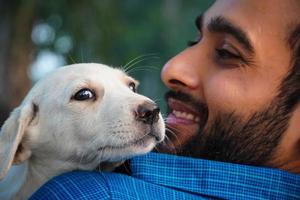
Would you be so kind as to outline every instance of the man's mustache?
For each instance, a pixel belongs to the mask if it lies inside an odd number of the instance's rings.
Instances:
[[[199,100],[197,100],[189,94],[179,91],[168,91],[165,95],[165,99],[167,102],[169,98],[173,98],[174,99],[185,103],[192,107],[195,111],[201,115],[201,121],[206,119],[208,115],[208,109],[207,105]]]

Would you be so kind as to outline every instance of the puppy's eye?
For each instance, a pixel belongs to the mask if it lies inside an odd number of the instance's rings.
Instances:
[[[130,82],[129,85],[130,90],[133,90],[131,91],[136,92],[136,84],[134,82]]]
[[[95,98],[95,94],[94,91],[93,91],[89,89],[85,88],[80,90],[71,98],[78,101],[82,101],[86,100],[93,99]]]

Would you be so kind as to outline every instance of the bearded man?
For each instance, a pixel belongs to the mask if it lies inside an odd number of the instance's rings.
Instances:
[[[73,199],[87,197],[91,199],[233,199],[300,199],[300,30],[300,2],[296,0],[217,0],[207,11],[197,17],[196,23],[199,33],[197,40],[190,43],[192,45],[166,63],[162,71],[162,81],[171,89],[166,95],[170,113],[167,118],[167,124],[169,128],[167,145],[160,145],[160,153],[151,153],[131,160],[131,176],[113,173],[75,172],[63,175],[51,181],[39,190],[31,199]],[[178,155],[171,155],[174,151]]]

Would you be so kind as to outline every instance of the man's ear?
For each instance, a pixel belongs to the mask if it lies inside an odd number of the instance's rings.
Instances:
[[[26,149],[21,143],[27,129],[33,119],[35,118],[37,110],[38,110],[36,105],[32,103],[27,103],[17,108],[12,112],[10,116],[5,122],[1,129],[0,134],[0,179],[4,178],[9,169],[13,163],[16,164],[21,162],[29,158],[31,154],[30,149]]]

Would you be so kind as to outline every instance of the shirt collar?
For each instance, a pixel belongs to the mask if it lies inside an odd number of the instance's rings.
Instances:
[[[232,199],[239,199],[246,198],[259,199],[263,198],[270,199],[300,199],[300,176],[276,169],[243,165],[198,159],[158,153],[150,153],[143,156],[139,156],[131,160],[131,164],[132,176],[142,179],[147,182],[195,194],[208,196],[217,198]]]

